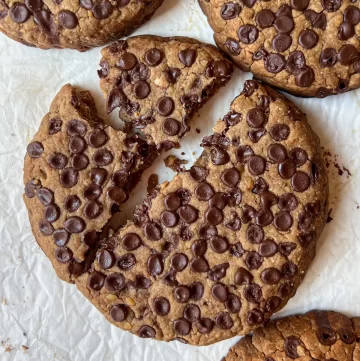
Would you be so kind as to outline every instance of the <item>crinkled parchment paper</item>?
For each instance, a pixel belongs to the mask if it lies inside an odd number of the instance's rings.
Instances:
[[[148,361],[207,360],[219,361],[239,338],[235,338],[205,347],[194,347],[175,342],[167,343],[141,339],[110,325],[96,309],[77,291],[75,286],[60,281],[32,236],[26,210],[21,197],[23,192],[22,175],[23,160],[27,144],[35,133],[53,98],[61,87],[68,82],[91,91],[103,116],[104,102],[100,91],[96,72],[100,58],[100,48],[84,53],[65,50],[38,50],[16,43],[1,35],[0,43],[0,360],[35,361],[65,360],[70,361],[93,361],[112,360],[131,361],[144,360]],[[360,178],[360,90],[322,100],[291,98],[307,114],[309,121],[321,139],[323,148],[332,154],[328,155],[331,190],[332,221],[327,225],[318,245],[318,254],[296,295],[278,316],[302,312],[316,308],[342,311],[347,314],[360,316]],[[164,4],[152,19],[139,30],[136,34],[179,35],[193,37],[213,44],[212,33],[195,0],[165,0]],[[227,112],[232,99],[239,94],[245,80],[252,75],[236,71],[229,85],[215,96],[196,117],[191,132],[183,140],[181,150],[172,151],[191,164],[202,151],[198,145],[203,136],[210,134],[212,125]],[[134,205],[141,201],[146,191],[149,174],[158,173],[161,182],[172,178],[174,173],[163,165],[164,154],[144,176],[131,200],[132,204],[122,218],[130,217]],[[341,172],[336,167],[346,167],[351,174]],[[119,125],[114,115],[109,121]]]

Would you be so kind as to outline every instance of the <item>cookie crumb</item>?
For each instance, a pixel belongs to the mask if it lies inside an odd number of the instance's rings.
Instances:
[[[21,349],[25,352],[29,349],[29,347],[25,345],[21,345]]]
[[[165,166],[171,169],[175,172],[184,172],[186,169],[183,167],[181,165],[189,163],[187,162],[189,161],[180,159],[174,155],[168,155],[164,160]]]
[[[197,128],[196,127],[196,131],[199,135],[201,132],[201,130]]]
[[[149,193],[153,191],[158,185],[159,183],[159,179],[157,174],[151,174],[148,179],[147,192]]]
[[[352,175],[349,169],[343,165],[341,163],[339,159],[339,155],[335,154],[333,154],[329,151],[328,151],[323,148],[322,147],[323,151],[324,159],[326,167],[335,174],[336,174],[340,177],[344,175],[348,178]]]
[[[5,306],[7,306],[8,305],[8,301],[5,299],[2,300],[2,305]]]
[[[14,350],[14,348],[10,343],[8,338],[7,340],[3,341],[1,341],[1,345],[4,349],[5,352],[9,353]]]

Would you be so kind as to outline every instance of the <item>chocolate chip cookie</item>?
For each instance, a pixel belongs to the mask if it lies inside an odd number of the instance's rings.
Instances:
[[[161,4],[163,0],[56,0],[22,0],[16,1],[0,0],[0,31],[9,37],[26,45],[38,47],[43,49],[56,48],[69,48],[84,51],[92,47],[103,45],[130,33],[149,19]]]
[[[194,112],[201,107],[204,102],[228,81],[233,70],[232,66],[215,47],[201,43],[193,39],[176,37],[170,38],[164,38],[156,36],[140,36],[130,38],[125,41],[118,41],[105,48],[102,52],[101,69],[99,73],[101,88],[107,98],[107,109],[109,113],[118,107],[120,118],[131,123],[134,127],[143,131],[148,137],[148,141],[154,143],[160,148],[168,149],[178,146],[179,139],[189,130],[189,123]]]
[[[215,33],[214,37],[218,46],[229,55],[240,68],[246,71],[250,71],[259,79],[296,95],[307,96],[323,97],[348,91],[360,87],[360,0],[275,0],[271,1],[249,0],[198,0]]]
[[[323,228],[327,215],[328,182],[318,139],[306,121],[305,114],[279,93],[255,81],[247,81],[241,95],[233,101],[230,112],[214,127],[214,134],[203,139],[204,152],[191,169],[177,174],[172,181],[163,183],[136,209],[133,220],[103,243],[91,268],[77,279],[77,286],[112,323],[139,336],[168,341],[176,339],[195,345],[207,345],[240,334],[245,334],[262,324],[275,312],[281,309],[295,293],[315,254],[316,242]]]
[[[37,133],[27,148],[24,169],[25,194],[24,199],[28,210],[31,227],[37,241],[45,253],[50,259],[59,277],[64,280],[72,282],[78,275],[85,271],[92,261],[100,241],[100,232],[109,219],[126,201],[129,193],[138,181],[143,170],[149,166],[157,154],[156,149],[135,136],[129,136],[106,125],[96,114],[95,104],[89,92],[78,90],[70,85],[65,85],[53,100],[49,113],[43,119]]]
[[[313,361],[325,360],[326,361],[360,361],[360,318],[349,318],[342,314],[331,311],[311,311],[306,314],[293,316],[270,322],[266,325],[255,330],[252,336],[247,336],[240,340],[229,352],[223,361],[275,361],[297,359]]]

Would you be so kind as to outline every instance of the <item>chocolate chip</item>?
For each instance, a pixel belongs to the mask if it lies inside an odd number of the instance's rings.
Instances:
[[[87,128],[85,124],[81,121],[76,119],[72,119],[74,120],[69,121],[66,127],[67,129],[67,134],[71,137],[77,135],[84,136],[87,130]]]
[[[183,312],[183,315],[185,319],[192,323],[196,321],[200,318],[201,314],[200,309],[197,305],[191,304],[190,304],[186,306]]]
[[[191,323],[184,318],[180,318],[175,320],[173,325],[174,327],[174,331],[179,335],[184,336],[189,334],[191,330]]]
[[[329,12],[334,12],[339,9],[342,3],[342,0],[321,0],[321,1],[323,8]]]
[[[90,200],[94,200],[98,198],[99,198],[102,193],[102,187],[94,183],[92,184],[91,184],[84,189],[84,193],[83,194],[85,199]]]
[[[348,66],[352,64],[357,60],[359,60],[360,55],[357,50],[353,45],[349,44],[345,45],[343,45],[340,49],[338,53],[338,59],[341,64],[344,65]]]
[[[288,336],[290,337],[286,337],[284,343],[284,350],[286,355],[291,358],[294,359],[299,357],[299,355],[297,351],[297,347],[301,345],[301,341],[298,337],[292,336]]]
[[[71,195],[67,197],[66,197],[64,201],[64,208],[69,212],[74,212],[80,207],[81,203],[81,201],[79,197],[75,195]]]
[[[287,151],[285,147],[283,145],[279,144],[270,144],[267,150],[267,154],[269,159],[272,161],[276,163],[280,163],[284,161],[287,157]]]
[[[192,166],[189,173],[191,178],[195,181],[198,182],[203,182],[206,178],[209,172],[206,168],[201,167],[197,166]]]
[[[129,233],[125,235],[124,235],[122,239],[122,245],[124,249],[128,251],[132,251],[137,249],[141,246],[142,242],[141,238],[135,233]]]
[[[247,317],[247,321],[249,325],[259,325],[264,322],[263,312],[260,310],[256,308],[249,312]]]
[[[47,206],[52,203],[54,202],[54,193],[50,189],[43,187],[45,188],[41,188],[36,191],[36,195],[39,200],[43,205]]]
[[[191,249],[194,255],[197,256],[203,256],[205,253],[207,249],[207,244],[205,240],[201,239],[198,240],[193,242]]]
[[[94,168],[90,170],[89,175],[90,179],[96,184],[100,185],[101,186],[105,183],[107,176],[107,170],[103,168]]]
[[[66,263],[70,262],[73,256],[73,253],[69,248],[65,247],[60,247],[55,250],[55,256],[57,260],[61,263]]]
[[[164,56],[162,51],[156,48],[152,48],[148,50],[145,53],[144,57],[145,61],[149,66],[154,67],[160,64]]]
[[[208,224],[203,224],[199,229],[199,236],[202,238],[206,239],[210,239],[214,236],[217,235],[217,231],[216,227],[213,226]]]
[[[288,257],[291,253],[297,247],[295,243],[289,242],[284,242],[279,244],[279,252],[286,257]]]
[[[42,187],[41,186],[40,182],[34,179],[31,179],[26,183],[25,188],[24,190],[26,195],[28,198],[32,198],[35,197],[37,190],[38,190]]]
[[[65,246],[68,242],[70,238],[70,235],[65,229],[61,228],[59,229],[58,229],[53,232],[53,236],[54,242],[57,246],[61,247]]]
[[[281,274],[283,278],[289,280],[289,279],[293,279],[297,273],[298,269],[298,267],[292,262],[288,261],[283,265],[281,270]]]
[[[112,319],[116,322],[121,322],[125,320],[128,314],[128,310],[126,305],[119,304],[117,305],[112,306],[109,312],[110,315]]]
[[[255,26],[250,24],[246,24],[246,25],[241,26],[238,31],[238,36],[240,41],[245,44],[251,44],[255,42],[257,40],[258,36],[258,30]]]
[[[162,316],[163,316],[167,315],[170,311],[170,304],[168,300],[164,297],[159,297],[154,299],[153,304],[154,311],[157,315]]]
[[[178,57],[181,63],[182,63],[186,66],[184,67],[191,67],[194,63],[196,60],[197,54],[196,50],[192,49],[184,49],[186,50],[181,50],[178,55]]]
[[[360,10],[358,7],[352,6],[348,6],[345,11],[344,14],[344,20],[354,26],[359,24],[360,22]]]
[[[310,177],[305,173],[301,171],[298,171],[292,176],[291,181],[291,185],[293,189],[297,192],[303,192],[307,190],[309,188],[310,184]]]
[[[195,325],[200,333],[203,334],[209,334],[212,330],[214,326],[214,321],[213,321],[209,318],[201,318],[200,320],[196,321]]]
[[[252,155],[254,156],[251,156],[247,163],[248,167],[250,173],[254,175],[260,175],[264,173],[266,168],[266,162],[262,157],[257,155]]]
[[[14,3],[10,9],[9,14],[12,20],[15,22],[19,24],[23,23],[27,21],[31,14],[28,8],[24,4],[17,2],[18,3]]]
[[[211,207],[206,211],[205,215],[205,219],[211,224],[215,226],[223,222],[223,215],[221,211],[215,207]]]
[[[153,276],[157,276],[161,274],[163,271],[164,267],[163,263],[162,256],[158,254],[154,254],[148,258],[147,265],[147,269],[149,274]]]
[[[279,52],[283,52],[287,50],[291,45],[292,43],[292,38],[290,35],[281,33],[279,34],[278,34],[273,38],[272,45],[275,51]]]
[[[129,270],[136,264],[136,257],[132,253],[128,253],[118,258],[117,263],[118,267],[124,271]],[[151,257],[148,260],[148,271],[149,269],[149,261]],[[152,264],[154,263],[153,261]]]
[[[309,0],[291,0],[291,7],[296,10],[301,11],[305,10],[308,6],[309,4]]]
[[[288,231],[291,227],[293,223],[293,219],[289,212],[288,212],[284,210],[282,211],[281,211],[275,215],[274,224],[276,228],[280,231]]]
[[[67,157],[64,154],[60,153],[54,153],[49,157],[48,162],[51,168],[56,169],[61,169],[65,167],[68,161]]]
[[[223,5],[220,11],[220,16],[221,14],[222,19],[226,20],[230,20],[236,18],[240,14],[241,8],[239,4],[231,3],[233,2],[228,2]]]
[[[241,219],[244,224],[248,223],[254,218],[256,214],[256,210],[252,207],[248,205],[245,205],[243,209],[242,219],[241,217]]]
[[[75,154],[72,159],[72,165],[75,170],[79,171],[87,168],[89,161],[88,157],[84,154]]]
[[[196,257],[191,261],[190,266],[193,271],[199,273],[203,273],[208,271],[209,270],[209,266],[208,263],[204,257],[200,256],[198,257]]]
[[[81,218],[77,216],[72,216],[74,217],[69,217],[64,223],[64,227],[67,232],[72,233],[80,233],[86,228],[86,224],[84,220]]]
[[[271,211],[267,209],[262,209],[258,211],[255,218],[257,225],[264,227],[270,225],[272,222],[274,217]]]
[[[257,14],[255,18],[256,23],[262,28],[267,28],[271,27],[276,18],[274,13],[271,11],[267,9],[261,9]]]
[[[223,165],[229,162],[230,158],[228,153],[225,150],[218,146],[214,145],[211,149],[210,151],[210,155],[212,163],[215,165]]]
[[[255,225],[253,224],[249,226],[246,233],[247,240],[251,243],[255,244],[259,244],[263,241],[264,237],[264,232],[263,228],[258,225]]]
[[[76,15],[72,12],[68,10],[61,10],[58,14],[58,22],[60,26],[66,29],[73,29],[77,27],[78,23],[78,19]]]
[[[142,80],[138,81],[133,85],[133,90],[134,94],[137,99],[145,99],[150,94],[151,90],[150,85],[145,81],[140,81]]]
[[[240,54],[241,50],[240,45],[238,41],[232,38],[227,38],[227,39],[224,44],[224,45],[227,50],[231,55],[236,56]]]
[[[113,292],[120,291],[122,290],[125,284],[125,279],[123,275],[119,273],[113,273],[109,275],[108,275],[105,280],[105,286],[108,290]]]
[[[294,28],[294,22],[292,18],[286,15],[281,15],[280,17],[279,15],[275,21],[274,26],[277,32],[280,33],[290,33]]]
[[[172,118],[167,118],[163,121],[162,125],[162,129],[164,133],[170,136],[173,136],[177,135],[180,131],[181,127],[180,123],[176,120]]]
[[[308,159],[308,155],[306,151],[304,149],[297,147],[298,148],[294,148],[290,151],[289,156],[292,160],[293,159],[297,167],[299,167],[305,164]]]
[[[59,219],[60,215],[60,210],[58,206],[54,204],[49,204],[51,205],[46,206],[44,210],[44,217],[47,221],[52,223]]]
[[[190,298],[196,301],[200,300],[202,298],[204,290],[204,287],[202,283],[198,282],[193,282],[189,287],[190,294]]]
[[[278,167],[278,170],[281,177],[285,179],[289,179],[293,176],[296,171],[296,166],[295,162],[291,159],[286,159],[286,160],[280,163]]]
[[[114,253],[106,249],[104,249],[100,251],[97,256],[98,263],[100,268],[104,269],[108,269],[112,267],[115,263],[116,259]]]
[[[251,147],[246,145],[244,146],[240,146],[237,148],[236,155],[237,160],[241,163],[246,163],[251,157],[254,153]]]
[[[229,244],[227,239],[225,238],[227,237],[219,236],[215,236],[210,239],[210,246],[214,252],[219,253],[223,253],[229,248]]]
[[[138,331],[138,336],[142,338],[154,338],[156,336],[156,332],[155,329],[150,326],[146,325],[142,326],[141,326]]]
[[[270,133],[269,131],[271,137],[276,141],[280,141],[285,140],[287,139],[290,133],[290,128],[285,124],[276,124],[271,128]]]
[[[245,263],[247,267],[251,270],[259,269],[263,262],[263,258],[256,252],[255,251],[251,251],[246,254]]]
[[[163,72],[166,79],[170,84],[174,84],[178,81],[177,80],[181,73],[180,69],[176,68],[168,68],[163,71]]]
[[[60,182],[63,187],[67,188],[71,188],[77,184],[79,175],[77,170],[74,170],[76,169],[69,167],[71,168],[66,168],[61,172],[60,177]]]
[[[174,289],[173,294],[173,295],[176,301],[180,303],[184,303],[187,302],[190,297],[190,292],[187,286],[178,286]]]
[[[105,281],[105,276],[103,273],[95,271],[91,274],[90,275],[88,279],[88,287],[92,290],[96,291],[100,291],[104,285]]]
[[[51,223],[46,220],[42,220],[40,221],[39,222],[39,226],[40,232],[44,234],[46,236],[52,235],[52,234],[54,230],[53,225],[52,227]]]
[[[259,246],[258,252],[260,256],[265,257],[270,257],[274,256],[277,252],[278,250],[278,246],[274,241],[270,239],[266,239],[266,240],[262,242]]]
[[[95,148],[98,148],[102,146],[107,142],[108,138],[106,132],[101,129],[94,129],[89,135],[88,140],[90,145]]]
[[[216,265],[212,269],[208,271],[208,278],[213,281],[216,282],[220,280],[226,276],[226,272],[227,270],[230,266],[228,262],[225,263]]]
[[[254,283],[249,283],[251,284],[246,285],[244,289],[244,296],[249,302],[258,304],[261,301],[262,297],[262,291],[260,286]]]
[[[236,285],[247,284],[251,282],[253,278],[252,274],[244,268],[243,267],[239,267],[235,274],[234,278],[234,282]]]
[[[172,267],[174,270],[179,272],[185,269],[188,264],[188,259],[186,255],[182,253],[177,253],[173,255],[170,261],[170,263]]]
[[[281,272],[275,268],[268,268],[264,270],[263,270],[261,274],[261,278],[264,283],[269,285],[273,285],[278,283],[280,281],[281,277]]]
[[[306,66],[306,62],[304,54],[300,51],[294,51],[289,54],[286,64],[286,70],[290,73],[294,75],[298,75]],[[284,125],[282,125],[286,127],[288,126]],[[288,134],[290,131],[289,129]]]
[[[266,300],[265,304],[265,308],[266,312],[271,313],[271,314],[277,311],[279,308],[281,304],[281,300],[280,298],[276,296],[273,296]]]
[[[95,165],[102,167],[107,165],[111,163],[113,160],[113,156],[110,151],[109,151],[105,149],[100,149],[94,153],[93,158],[92,158]]]
[[[215,322],[217,326],[221,329],[230,329],[233,325],[233,321],[229,313],[225,312],[221,312],[219,313],[218,313],[215,319]]]
[[[165,208],[170,211],[175,211],[180,207],[181,203],[181,201],[179,197],[174,193],[171,193],[167,195],[164,200]]]
[[[142,275],[137,275],[136,277],[136,281],[135,283],[137,288],[140,289],[148,289],[151,285],[151,281],[149,279]]]
[[[264,65],[266,70],[269,72],[274,73],[278,73],[282,71],[285,67],[286,63],[285,58],[283,55],[277,53],[274,53],[270,54],[266,57]]]
[[[127,52],[124,52],[120,57],[116,65],[118,67],[122,70],[130,70],[134,68],[137,63],[137,59],[135,55],[131,53]]]
[[[194,223],[198,218],[198,211],[193,206],[189,205],[184,205],[186,206],[183,206],[178,209],[178,213],[182,221],[189,224]]]
[[[327,25],[327,21],[326,16],[323,12],[317,13],[316,11],[308,9],[308,10],[305,11],[304,14],[307,20],[310,21],[313,28],[318,28],[324,30],[326,30]]]
[[[42,143],[36,141],[31,143],[27,146],[27,154],[32,158],[39,158],[42,154],[44,150]]]
[[[144,225],[143,230],[143,231],[146,237],[147,238],[152,241],[157,241],[161,239],[162,235],[162,231],[160,226],[153,222],[148,222]]]
[[[165,116],[169,116],[174,111],[175,105],[173,99],[169,97],[162,97],[159,101],[157,105],[157,109],[160,115]]]
[[[226,288],[223,284],[219,283],[216,283],[216,284],[212,286],[211,291],[212,295],[216,300],[220,302],[224,302],[226,301],[228,296],[228,292]]]

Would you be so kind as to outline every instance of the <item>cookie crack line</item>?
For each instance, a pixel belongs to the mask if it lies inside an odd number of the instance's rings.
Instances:
[[[358,0],[321,1],[313,0],[300,1],[282,0],[267,2],[253,1],[197,0],[214,32],[214,38],[219,48],[228,54],[234,62],[243,70],[252,72],[256,78],[295,95],[307,97],[324,97],[341,93],[358,88],[360,83],[360,9]]]
[[[55,99],[37,134],[28,147],[25,162],[25,199],[33,232],[61,278],[76,283],[77,287],[104,315],[108,321],[139,336],[168,341],[176,339],[193,345],[206,345],[240,334],[246,334],[265,322],[293,296],[315,254],[316,242],[326,221],[328,185],[318,138],[307,124],[305,115],[282,95],[256,81],[246,81],[242,94],[232,102],[230,111],[215,125],[213,134],[203,139],[204,152],[189,171],[178,173],[174,179],[159,186],[135,210],[133,220],[107,238],[100,240],[98,235],[113,211],[124,206],[128,193],[135,184],[141,171],[147,167],[158,153],[157,146],[151,138],[148,142],[105,126],[96,118],[95,107],[89,93],[78,91],[69,85],[64,87]],[[163,53],[147,38],[147,49],[132,38],[126,42],[118,42],[105,50],[106,64],[102,61],[101,79],[108,78],[111,90],[116,79],[128,79],[121,91],[133,90],[132,77],[148,83],[151,89],[164,70],[182,61],[190,68],[202,54],[199,47],[196,52],[191,51],[190,42],[180,43],[174,38],[167,47],[175,49],[174,54]],[[179,75],[172,92],[185,88]],[[119,71],[113,63],[127,68],[131,60],[130,71]],[[162,94],[158,94],[150,103],[157,105]],[[145,62],[153,65],[144,71]],[[226,61],[220,68],[227,70]],[[174,103],[182,95],[177,93]],[[194,74],[205,74],[202,69]]]
[[[148,20],[162,4],[164,0],[121,0],[114,2],[107,0],[100,1],[90,0],[80,0],[71,2],[53,1],[52,2],[23,0],[15,2],[0,1],[0,31],[12,39],[29,46],[34,46],[42,49],[59,48],[67,48],[85,51],[93,47],[104,45],[131,33]]]
[[[247,336],[239,341],[236,345],[231,348],[224,361],[243,360],[264,360],[293,359],[309,357],[313,360],[338,360],[355,361],[359,360],[359,318],[353,318],[351,319],[340,313],[332,311],[321,311],[315,310],[302,315],[291,316],[272,321],[262,327],[255,330],[251,336]]]

